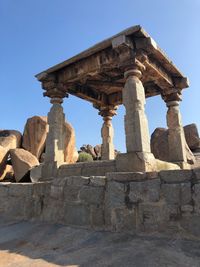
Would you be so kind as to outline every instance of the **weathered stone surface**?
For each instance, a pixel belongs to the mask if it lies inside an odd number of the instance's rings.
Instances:
[[[0,130],[0,146],[1,146],[8,150],[17,148],[21,146],[21,142],[22,136],[20,132],[15,130]]]
[[[169,159],[169,155],[168,138],[168,130],[164,128],[156,128],[152,134],[151,137],[151,150],[157,160],[158,159],[165,161],[168,161]]]
[[[158,173],[156,172],[122,172],[111,172],[113,173],[108,173],[106,174],[106,178],[111,181],[126,182],[137,181],[141,181],[149,179],[154,179],[158,177]]]
[[[200,140],[197,127],[195,123],[184,126],[184,130],[186,141],[188,145],[191,150],[194,150],[200,147]]]
[[[104,176],[90,176],[90,185],[97,187],[96,186],[98,187],[101,186],[105,186],[106,184],[106,177]]]
[[[155,203],[156,202],[150,203],[152,202],[144,203],[140,203],[139,205],[139,209],[140,227],[143,231],[157,231],[163,227],[163,225],[165,225],[169,218],[168,217],[166,204],[164,202],[160,201]]]
[[[3,170],[3,171],[0,177],[0,181],[6,180],[7,181],[9,180],[10,181],[14,179],[14,171],[12,166],[7,164]]]
[[[193,176],[193,174],[191,170],[171,170],[167,171],[163,171],[159,172],[160,180],[166,183],[182,183],[187,182],[191,180]]]
[[[179,170],[181,169],[178,165],[173,163],[160,160],[156,159],[155,158],[157,169],[158,172],[164,170]]]
[[[14,169],[15,177],[15,178],[18,183],[30,169],[35,166],[39,165],[39,163],[36,157],[26,150],[17,148],[18,149],[11,149],[10,152],[11,159],[13,168]]]
[[[0,180],[3,180],[4,176],[4,172],[6,167],[7,157],[8,159],[8,153],[7,149],[6,149],[2,146],[0,144]]]
[[[158,179],[152,179],[154,180],[149,180],[141,182],[130,182],[129,200],[133,203],[142,202],[142,201],[151,202],[155,202],[159,200],[160,194],[160,180]]]
[[[38,166],[33,167],[30,171],[30,178],[32,182],[37,182],[42,179],[42,170],[43,164],[41,164]]]
[[[103,187],[99,187],[83,186],[80,191],[79,195],[79,199],[84,202],[88,204],[101,205],[103,201],[104,197],[104,189]]]
[[[116,208],[126,208],[125,201],[125,195],[127,191],[127,185],[125,184],[120,183],[112,181],[107,183],[105,195],[105,221],[106,225],[110,226],[112,222],[112,210]]]
[[[151,136],[151,150],[154,155],[156,159],[160,159],[160,160],[169,162],[172,161],[171,158],[171,153],[169,150],[169,130],[162,128],[156,128],[152,135]],[[184,145],[183,150],[184,148],[184,153],[186,153],[186,159],[188,163],[193,164],[195,161],[194,155],[193,155],[188,146],[186,142],[184,140]],[[175,145],[172,149],[177,150],[177,148]],[[171,133],[171,135],[171,141],[173,138]],[[177,158],[176,162],[180,161]]]
[[[101,157],[101,145],[96,145],[94,148],[94,150],[96,154],[97,159],[100,159]]]
[[[121,153],[117,155],[116,160],[116,166],[117,172],[154,172],[157,170],[156,161],[152,153],[140,152],[130,152],[128,153]]]
[[[31,153],[36,156],[36,157],[39,161],[41,155],[44,151],[47,134],[48,129],[47,118],[48,117],[40,116],[36,116],[29,118],[27,121],[24,129],[22,146],[23,148]]]
[[[191,184],[189,183],[180,183],[178,184],[162,184],[161,187],[161,191],[163,194],[164,198],[168,204],[181,206],[183,205],[190,204],[191,200],[192,200],[191,189]]]
[[[65,203],[64,212],[64,221],[66,224],[73,225],[86,226],[90,225],[90,210],[87,206],[80,203]]]
[[[192,198],[194,202],[194,209],[196,213],[200,214],[200,184],[195,184],[193,187],[193,191]]]
[[[64,158],[64,162],[69,163],[75,163],[78,159],[78,153],[76,149],[75,142],[75,132],[73,128],[70,124],[66,122],[65,125],[65,143]]]
[[[135,232],[136,230],[136,217],[137,215],[135,209],[121,208],[115,208],[112,210],[111,217],[112,227],[112,231],[113,231],[122,232],[120,231],[126,232],[130,232],[128,231]]]

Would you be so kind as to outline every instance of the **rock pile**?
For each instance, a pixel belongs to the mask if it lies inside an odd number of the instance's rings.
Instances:
[[[93,146],[89,144],[85,145],[85,143],[81,148],[80,146],[79,155],[82,151],[83,152],[90,154],[92,156],[93,160],[101,160],[101,145],[99,144],[93,147]],[[121,152],[115,149],[115,157]]]
[[[152,135],[151,136],[151,148],[152,152],[156,158],[165,161],[169,161],[168,140],[168,130],[164,128],[156,128]],[[185,143],[187,154],[187,159],[189,163],[194,163],[194,156],[197,158],[200,154],[200,140],[197,127],[196,124],[185,125],[184,129],[186,144]]]
[[[27,181],[29,178],[29,173],[31,168],[40,164],[44,159],[45,147],[47,135],[48,130],[47,117],[35,116],[28,119],[25,126],[24,130],[23,135],[18,131],[12,130],[0,130],[0,181],[9,181],[18,182]],[[64,155],[64,159],[66,163],[75,163],[78,158],[78,153],[75,146],[75,134],[74,130],[70,124],[66,122],[66,135],[65,139],[66,147]]]

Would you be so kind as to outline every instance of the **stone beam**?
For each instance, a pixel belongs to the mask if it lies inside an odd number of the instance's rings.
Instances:
[[[108,100],[108,96],[104,93],[102,92],[98,92],[94,89],[87,85],[85,85],[77,84],[69,88],[67,85],[68,89],[66,89],[68,93],[74,95],[90,102],[97,105],[103,105],[107,104]]]

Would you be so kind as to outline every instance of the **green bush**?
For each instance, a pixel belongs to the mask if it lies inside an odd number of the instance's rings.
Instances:
[[[93,160],[92,156],[88,153],[84,152],[80,152],[79,155],[78,162],[89,162],[93,161]]]

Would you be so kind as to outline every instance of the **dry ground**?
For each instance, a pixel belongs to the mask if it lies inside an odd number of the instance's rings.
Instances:
[[[66,226],[31,222],[9,222],[0,218],[0,267],[39,267],[62,266],[96,266],[114,266],[127,267],[131,266],[136,267],[200,267],[200,241],[190,240],[184,240],[179,237],[170,238],[166,238],[159,236],[150,236],[142,237],[125,234],[113,233],[72,228]]]

